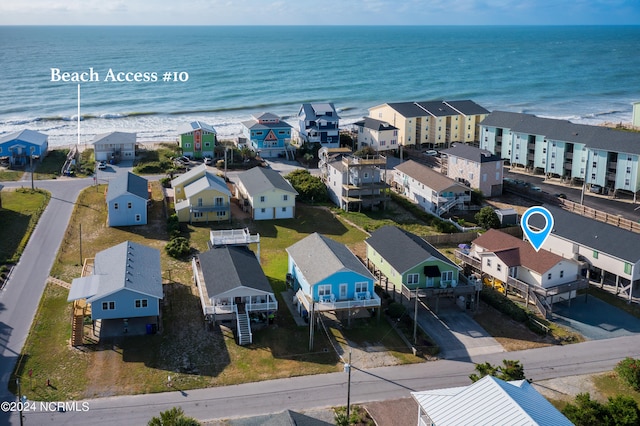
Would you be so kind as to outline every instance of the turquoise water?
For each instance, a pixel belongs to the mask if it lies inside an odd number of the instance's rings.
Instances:
[[[0,134],[28,128],[49,133],[52,146],[76,142],[77,82],[51,82],[51,68],[60,68],[62,72],[86,72],[92,66],[100,81],[81,82],[82,142],[90,141],[95,134],[115,130],[138,132],[140,140],[172,140],[179,125],[197,118],[214,125],[223,137],[240,134],[240,122],[263,110],[279,114],[291,122],[302,102],[333,101],[346,124],[365,116],[368,108],[385,102],[442,99],[472,99],[487,108],[523,112],[593,124],[604,121],[631,121],[631,102],[640,101],[640,26],[514,27],[229,27],[0,27]],[[116,76],[120,72],[156,73],[158,81],[123,82],[104,81],[110,68]],[[176,81],[188,77],[187,81],[162,82],[163,72],[176,72]]]

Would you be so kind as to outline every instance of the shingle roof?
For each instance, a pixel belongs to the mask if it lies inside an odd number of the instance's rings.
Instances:
[[[499,257],[508,266],[517,266],[521,265],[533,271],[543,274],[564,259],[560,256],[543,249],[536,252],[529,242],[520,239],[494,229],[489,230],[471,242],[472,244],[483,248]]]
[[[547,426],[568,426],[573,424],[525,380],[506,382],[491,376],[487,376],[468,386],[424,391],[411,394],[435,425],[472,425]]]
[[[593,149],[636,154],[640,154],[640,133],[623,131],[606,127],[572,123],[566,120],[544,118],[528,114],[499,111],[494,111],[480,123],[484,126],[507,128],[514,132],[543,136],[548,139],[582,144]]]
[[[470,100],[460,100],[456,101],[446,101],[444,102],[465,116],[472,115],[485,115],[491,113],[488,110],[476,103]]]
[[[335,241],[316,232],[306,237],[292,245],[286,249],[289,255],[300,269],[308,282],[312,285],[338,272],[345,271],[351,271],[359,274],[369,279],[373,279],[373,276],[357,257],[343,244]]]
[[[8,134],[4,136],[0,137],[0,144],[11,141],[18,140],[41,146],[47,143],[48,135],[36,131],[25,129],[24,130]]]
[[[463,191],[468,191],[469,189],[465,186],[442,174],[434,170],[429,167],[411,160],[408,160],[395,167],[395,169],[409,176],[428,187],[439,192],[441,192],[452,187],[456,187]]]
[[[394,103],[387,103],[387,105],[406,118],[427,116],[427,114],[424,109],[420,108],[415,102],[396,102]]]
[[[124,194],[132,194],[146,200],[148,199],[148,183],[146,179],[130,172],[125,173],[127,174],[120,174],[109,181],[106,200],[110,201]]]
[[[425,240],[414,234],[394,226],[384,226],[374,231],[369,238],[366,239],[366,243],[379,253],[396,271],[402,273],[429,259],[434,258],[448,264],[457,269],[458,267],[450,260]]]
[[[78,298],[86,298],[89,303],[102,298],[123,289],[131,290],[146,295],[162,299],[163,293],[159,250],[129,241],[122,243],[97,253],[95,257],[93,275],[85,277],[74,279],[68,300],[74,300]]]
[[[640,261],[640,234],[606,223],[570,212],[560,208],[546,205],[546,207],[554,217],[554,227],[552,234],[598,251],[609,254],[623,260],[633,263]],[[540,215],[531,215],[527,222],[532,226],[542,230],[546,225],[545,219]]]
[[[260,194],[273,189],[277,189],[288,192],[292,194],[298,195],[297,191],[290,184],[280,173],[272,169],[268,169],[258,166],[238,174],[237,178],[243,185],[250,195]]]
[[[489,114],[489,111],[471,100],[446,101],[438,100],[431,101],[417,101],[387,103],[387,105],[406,118],[419,117],[430,115],[437,117],[442,116],[461,115],[482,115]]]
[[[212,297],[239,287],[246,287],[270,293],[273,291],[254,253],[245,246],[235,246],[223,245],[214,247],[207,251],[198,255],[208,295]]]
[[[121,132],[112,132],[101,134],[95,136],[92,142],[93,145],[100,144],[113,144],[132,143],[136,143],[137,137],[136,133]]]
[[[364,117],[363,120],[358,121],[354,123],[354,125],[377,131],[397,130],[398,128],[384,121],[382,121],[369,117]]]
[[[417,104],[431,115],[435,117],[459,115],[460,113],[452,108],[442,101],[423,101],[421,102],[417,102]]]
[[[500,157],[491,153],[490,151],[480,149],[471,145],[456,143],[449,148],[440,152],[449,156],[453,156],[465,159],[479,163],[502,161]]]

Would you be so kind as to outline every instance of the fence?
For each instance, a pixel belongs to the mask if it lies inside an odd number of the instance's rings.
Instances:
[[[640,223],[635,222],[621,217],[620,216],[611,214],[564,199],[560,199],[560,202],[563,208],[574,213],[613,225],[621,228],[635,232],[640,233]]]

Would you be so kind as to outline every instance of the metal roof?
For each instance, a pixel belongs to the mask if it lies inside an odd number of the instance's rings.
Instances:
[[[507,382],[491,376],[487,376],[468,386],[424,391],[411,393],[413,398],[417,401],[421,408],[429,417],[435,426],[456,425],[462,425],[549,426],[568,426],[573,424],[525,380]]]
[[[25,142],[36,145],[42,146],[46,143],[48,139],[48,135],[36,131],[25,129],[24,130],[16,132],[0,137],[0,144],[13,141],[20,141]]]
[[[120,174],[109,181],[106,200],[109,201],[126,194],[134,195],[145,200],[148,200],[148,181],[142,177],[129,172],[125,174]]]
[[[115,144],[132,143],[136,143],[137,137],[136,133],[123,132],[119,132],[115,131],[117,132],[112,132],[100,134],[95,136],[92,142],[93,145],[106,144]]]
[[[199,121],[193,121],[189,123],[181,125],[178,129],[178,134],[184,134],[192,132],[195,130],[200,129],[210,133],[217,133],[214,127],[206,123]]]
[[[378,253],[398,272],[403,273],[421,263],[430,259],[436,259],[458,269],[458,266],[441,253],[427,241],[412,233],[394,226],[384,226],[374,231],[365,241],[370,246]]]
[[[301,271],[310,285],[317,283],[330,276],[336,273],[346,271],[351,271],[373,280],[374,278],[370,272],[354,254],[343,244],[315,232],[306,237],[287,248],[286,251]]]
[[[226,195],[230,197],[231,193],[223,179],[217,176],[210,173],[205,173],[203,176],[185,186],[184,188],[185,196],[189,198],[199,193],[204,190],[213,189]]]
[[[290,184],[280,173],[274,170],[256,166],[256,167],[240,173],[237,178],[242,184],[249,194],[253,196],[275,189],[277,189],[288,192],[292,194],[298,195],[297,191]]]

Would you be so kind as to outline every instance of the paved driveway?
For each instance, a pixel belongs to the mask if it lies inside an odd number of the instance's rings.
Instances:
[[[636,318],[629,314],[593,296],[588,296],[585,301],[585,296],[580,296],[571,301],[570,307],[567,303],[561,303],[553,306],[553,321],[564,326],[576,331],[581,334],[587,339],[592,340],[607,339],[616,337],[632,335],[640,332],[640,319]]]

